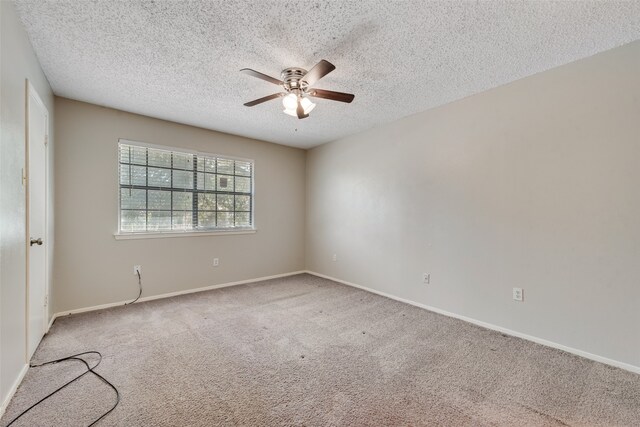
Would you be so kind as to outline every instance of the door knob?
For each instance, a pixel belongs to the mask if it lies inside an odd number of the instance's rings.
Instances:
[[[43,244],[42,238],[38,238],[38,239],[31,238],[30,241],[30,246],[33,246],[34,244],[39,245],[39,246]]]

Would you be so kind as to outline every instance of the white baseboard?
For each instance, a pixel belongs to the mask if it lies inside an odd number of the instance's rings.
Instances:
[[[10,402],[22,381],[28,370],[29,366],[28,364],[25,364],[21,370],[18,376],[14,382],[8,393],[4,398],[0,407],[0,418],[3,416]]]
[[[140,298],[137,302],[142,302],[149,301],[205,291],[227,287],[251,283],[306,273],[306,271],[298,271],[262,277],[226,283],[191,289],[167,293],[149,296]],[[70,310],[59,312],[54,314],[51,320],[50,325],[54,322],[57,317],[99,310],[119,306],[121,306],[130,301],[121,301],[117,302]]]
[[[557,349],[588,359],[605,364],[623,369],[635,373],[640,374],[640,367],[583,351],[537,337],[515,331],[502,327],[478,320],[423,304],[370,288],[322,274],[312,271],[307,270],[306,273],[370,292],[440,314],[465,321],[488,329],[493,330],[512,336],[520,338],[549,347]]]

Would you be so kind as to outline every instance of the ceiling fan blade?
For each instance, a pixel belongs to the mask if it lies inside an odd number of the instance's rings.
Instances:
[[[308,92],[309,96],[337,101],[347,103],[351,103],[355,97],[353,94],[332,91],[319,89],[313,89]]]
[[[283,85],[283,81],[277,79],[256,71],[252,69],[246,68],[239,70],[242,72],[246,74],[266,81],[277,85]]]
[[[310,87],[323,77],[335,69],[335,66],[326,60],[322,60],[314,66],[311,70],[307,72],[301,80],[305,81]]]
[[[270,100],[282,97],[286,95],[286,93],[278,93],[270,95],[251,101],[244,104],[245,106],[250,107],[257,105]]]
[[[301,98],[299,95],[297,102],[296,115],[297,113],[298,119],[302,119],[308,117],[309,117],[309,115],[304,113],[304,110],[301,103]]]

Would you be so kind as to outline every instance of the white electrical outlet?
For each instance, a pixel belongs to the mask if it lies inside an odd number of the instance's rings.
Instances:
[[[428,273],[423,273],[423,283],[426,284],[430,284],[430,274]]]
[[[523,289],[521,288],[513,288],[513,300],[522,302],[523,300]]]
[[[134,265],[134,269],[133,274],[135,275],[142,274],[141,267],[141,265]]]
[[[333,262],[336,262],[337,260],[337,254],[333,254],[332,259]]]
[[[214,258],[213,261],[213,266],[219,266],[219,258]]]

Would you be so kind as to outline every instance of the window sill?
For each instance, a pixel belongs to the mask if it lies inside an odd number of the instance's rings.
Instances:
[[[187,237],[199,237],[210,236],[231,235],[255,234],[258,229],[241,229],[239,230],[202,231],[198,232],[161,232],[139,233],[118,233],[114,234],[114,239],[119,240],[146,239],[166,238]]]

